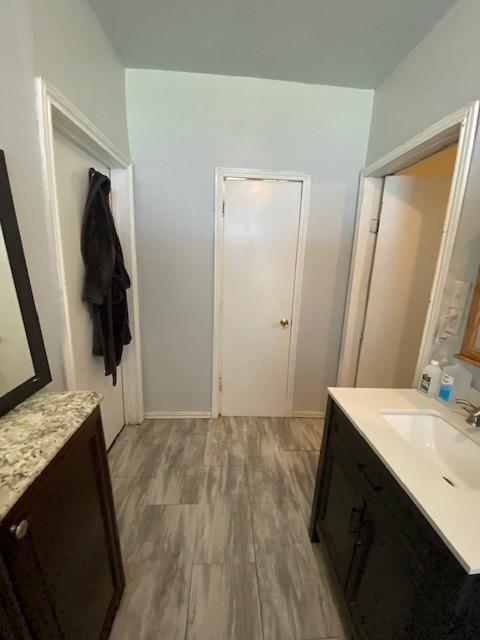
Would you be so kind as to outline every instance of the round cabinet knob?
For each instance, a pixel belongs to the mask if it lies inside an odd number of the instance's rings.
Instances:
[[[24,538],[27,533],[28,529],[28,522],[27,520],[23,520],[17,525],[13,525],[10,529],[11,534],[18,540]]]
[[[289,325],[289,320],[286,318],[282,318],[280,321],[281,326],[284,327],[288,327]]]

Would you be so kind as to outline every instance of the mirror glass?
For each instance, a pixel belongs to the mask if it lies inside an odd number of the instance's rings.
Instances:
[[[35,372],[20,307],[18,300],[9,260],[7,253],[3,232],[0,228],[0,365],[0,396],[7,393],[34,376]]]
[[[476,367],[480,367],[480,272],[479,270],[469,312],[462,344],[460,352],[457,357]]]
[[[0,149],[0,417],[5,414],[51,381],[51,377],[40,325],[33,297],[12,195],[4,152]]]

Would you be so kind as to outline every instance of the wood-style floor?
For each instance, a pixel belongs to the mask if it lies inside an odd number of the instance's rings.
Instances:
[[[243,418],[222,418],[215,420],[151,420],[138,427],[125,427],[111,450],[109,458],[127,580],[127,585],[110,640],[318,640],[326,638],[346,638],[328,583],[322,557],[316,545],[311,545],[306,531],[321,438],[322,421],[309,419]]]

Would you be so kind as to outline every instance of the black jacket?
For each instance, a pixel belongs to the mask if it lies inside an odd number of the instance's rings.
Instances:
[[[89,191],[85,207],[82,231],[81,249],[86,272],[82,299],[91,305],[93,324],[93,355],[104,357],[105,375],[112,375],[114,387],[116,384],[116,369],[120,364],[124,345],[132,341],[129,327],[126,291],[130,286],[130,280],[124,265],[123,255],[110,207],[110,179],[92,168],[89,171]]]

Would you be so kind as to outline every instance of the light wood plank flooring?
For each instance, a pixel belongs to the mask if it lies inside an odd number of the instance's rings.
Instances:
[[[309,516],[323,425],[321,420],[308,419],[241,418],[222,418],[215,420],[148,420],[139,427],[125,427],[109,453],[109,459],[127,581],[127,585],[111,636],[111,640],[318,640],[328,638],[347,639],[332,596],[321,554],[308,538],[306,526]]]

